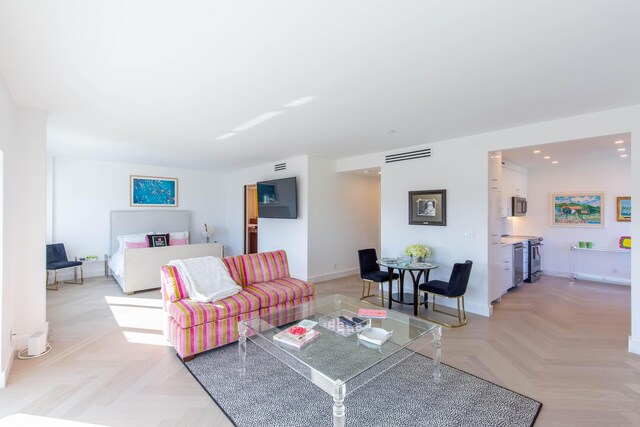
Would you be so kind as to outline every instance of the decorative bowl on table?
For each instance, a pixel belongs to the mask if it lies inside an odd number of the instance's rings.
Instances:
[[[381,345],[389,339],[392,335],[394,331],[388,331],[384,329],[375,327],[371,327],[365,329],[358,333],[358,339],[371,344],[377,345]]]

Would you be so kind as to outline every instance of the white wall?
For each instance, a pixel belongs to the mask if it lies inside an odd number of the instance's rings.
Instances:
[[[614,158],[581,163],[577,165],[552,166],[543,168],[530,169],[528,185],[528,209],[527,216],[514,218],[513,225],[514,234],[523,235],[538,235],[544,238],[542,268],[544,273],[569,277],[572,270],[570,246],[575,245],[579,241],[592,241],[596,248],[617,248],[620,235],[631,235],[631,223],[616,221],[616,197],[631,195],[631,180],[630,159]],[[550,225],[551,193],[571,192],[574,191],[596,191],[605,193],[605,203],[604,212],[605,228],[563,227]],[[630,278],[630,254],[616,254],[575,252],[577,272],[614,282],[627,282]]]
[[[377,175],[371,177],[349,173],[336,173],[336,160],[310,157],[309,162],[309,206],[309,280],[316,282],[358,273],[357,249],[376,248],[379,252],[380,208],[380,181]]]
[[[0,387],[4,386],[13,358],[13,350],[26,345],[26,337],[35,332],[44,329],[46,313],[45,296],[45,192],[46,170],[46,115],[39,110],[16,107],[0,73],[0,150],[3,154],[2,253],[2,268],[0,302]],[[18,334],[12,343],[11,331]]]
[[[640,106],[624,108],[545,122],[430,144],[403,148],[402,152],[431,146],[433,155],[430,159],[416,160],[384,165],[384,155],[396,152],[378,153],[378,165],[382,166],[381,215],[382,255],[397,255],[406,244],[417,242],[425,243],[434,247],[434,260],[442,264],[440,271],[435,271],[432,277],[447,277],[452,263],[470,258],[474,263],[468,294],[468,310],[487,315],[491,312],[488,288],[488,175],[487,152],[561,141],[576,140],[595,136],[631,132],[632,152],[640,149],[635,140],[640,133]],[[407,191],[414,189],[421,190],[447,188],[447,227],[407,226]],[[629,341],[629,349],[640,354],[640,251],[632,251],[632,335]],[[640,156],[632,156],[632,182],[640,182]],[[638,212],[640,208],[640,186],[631,187],[632,210]],[[340,165],[350,164],[371,166],[371,155],[366,155],[362,161],[352,158],[339,161]],[[640,221],[633,221],[631,235],[640,235]],[[467,239],[463,235],[466,228],[474,230],[475,237]]]
[[[261,181],[295,176],[297,180],[298,202],[298,219],[266,219],[262,218],[258,220],[258,251],[266,251],[284,249],[287,253],[291,276],[306,279],[308,275],[308,156],[302,156],[276,162],[278,163],[287,162],[286,170],[274,172],[274,162],[233,172],[225,175],[226,226],[228,230],[227,238],[225,242],[225,255],[237,255],[243,253],[244,239],[244,186]]]
[[[417,243],[426,244],[432,248],[432,260],[439,264],[440,268],[431,271],[429,279],[448,280],[454,263],[471,259],[474,263],[471,277],[465,300],[468,311],[488,315],[486,279],[488,274],[487,257],[487,174],[486,149],[479,144],[431,144],[433,157],[382,165],[382,209],[381,232],[382,256],[402,256],[407,245]],[[446,189],[446,226],[408,225],[408,191]],[[411,291],[410,278],[405,277],[405,292]],[[475,238],[464,237],[464,230],[473,230]]]
[[[52,209],[52,241],[64,243],[69,257],[92,255],[102,256],[109,252],[110,240],[110,210],[126,210],[155,209],[159,210],[176,209],[192,211],[190,237],[191,243],[200,243],[206,241],[200,233],[205,223],[216,227],[213,239],[225,244],[228,234],[225,225],[225,205],[224,178],[222,174],[203,171],[171,168],[55,157],[51,163],[53,170],[51,174],[53,194]],[[178,208],[135,208],[130,206],[130,175],[156,176],[178,178]],[[92,262],[84,268],[88,277],[105,274],[102,266]]]

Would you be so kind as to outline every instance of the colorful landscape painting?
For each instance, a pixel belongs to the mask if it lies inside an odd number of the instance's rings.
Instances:
[[[561,226],[604,227],[604,193],[595,193],[587,192],[585,193],[555,193],[551,195],[552,217],[552,225]]]
[[[178,207],[178,196],[177,179],[173,178],[150,177],[138,176],[130,176],[130,183],[131,206],[144,206],[148,207],[153,206],[174,207]]]
[[[631,199],[630,195],[625,197],[617,197],[617,221],[627,222],[631,221]]]

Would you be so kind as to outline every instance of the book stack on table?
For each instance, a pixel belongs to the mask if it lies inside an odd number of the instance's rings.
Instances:
[[[292,326],[280,332],[273,336],[274,341],[297,349],[301,349],[311,342],[318,338],[320,332],[316,330],[297,324],[299,325]]]

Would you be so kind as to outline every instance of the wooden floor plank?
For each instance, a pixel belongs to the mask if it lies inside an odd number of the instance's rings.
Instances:
[[[524,285],[503,297],[490,319],[470,314],[467,326],[455,329],[445,329],[443,337],[443,362],[543,402],[537,426],[625,426],[640,425],[640,356],[627,353],[627,342],[630,331],[630,291],[628,287],[578,281],[572,285],[568,279],[545,276],[538,282]],[[191,425],[232,426],[230,422],[176,357],[173,348],[144,342],[156,342],[161,330],[161,311],[157,306],[160,295],[157,290],[126,296],[112,279],[87,279],[84,286],[62,285],[60,291],[47,291],[47,317],[50,323],[53,352],[41,358],[15,361],[6,389],[0,390],[0,417],[21,413],[106,425],[181,426]],[[361,289],[360,278],[354,276],[316,284],[318,295],[337,293],[359,297]],[[412,307],[394,304],[394,308],[410,314]]]

